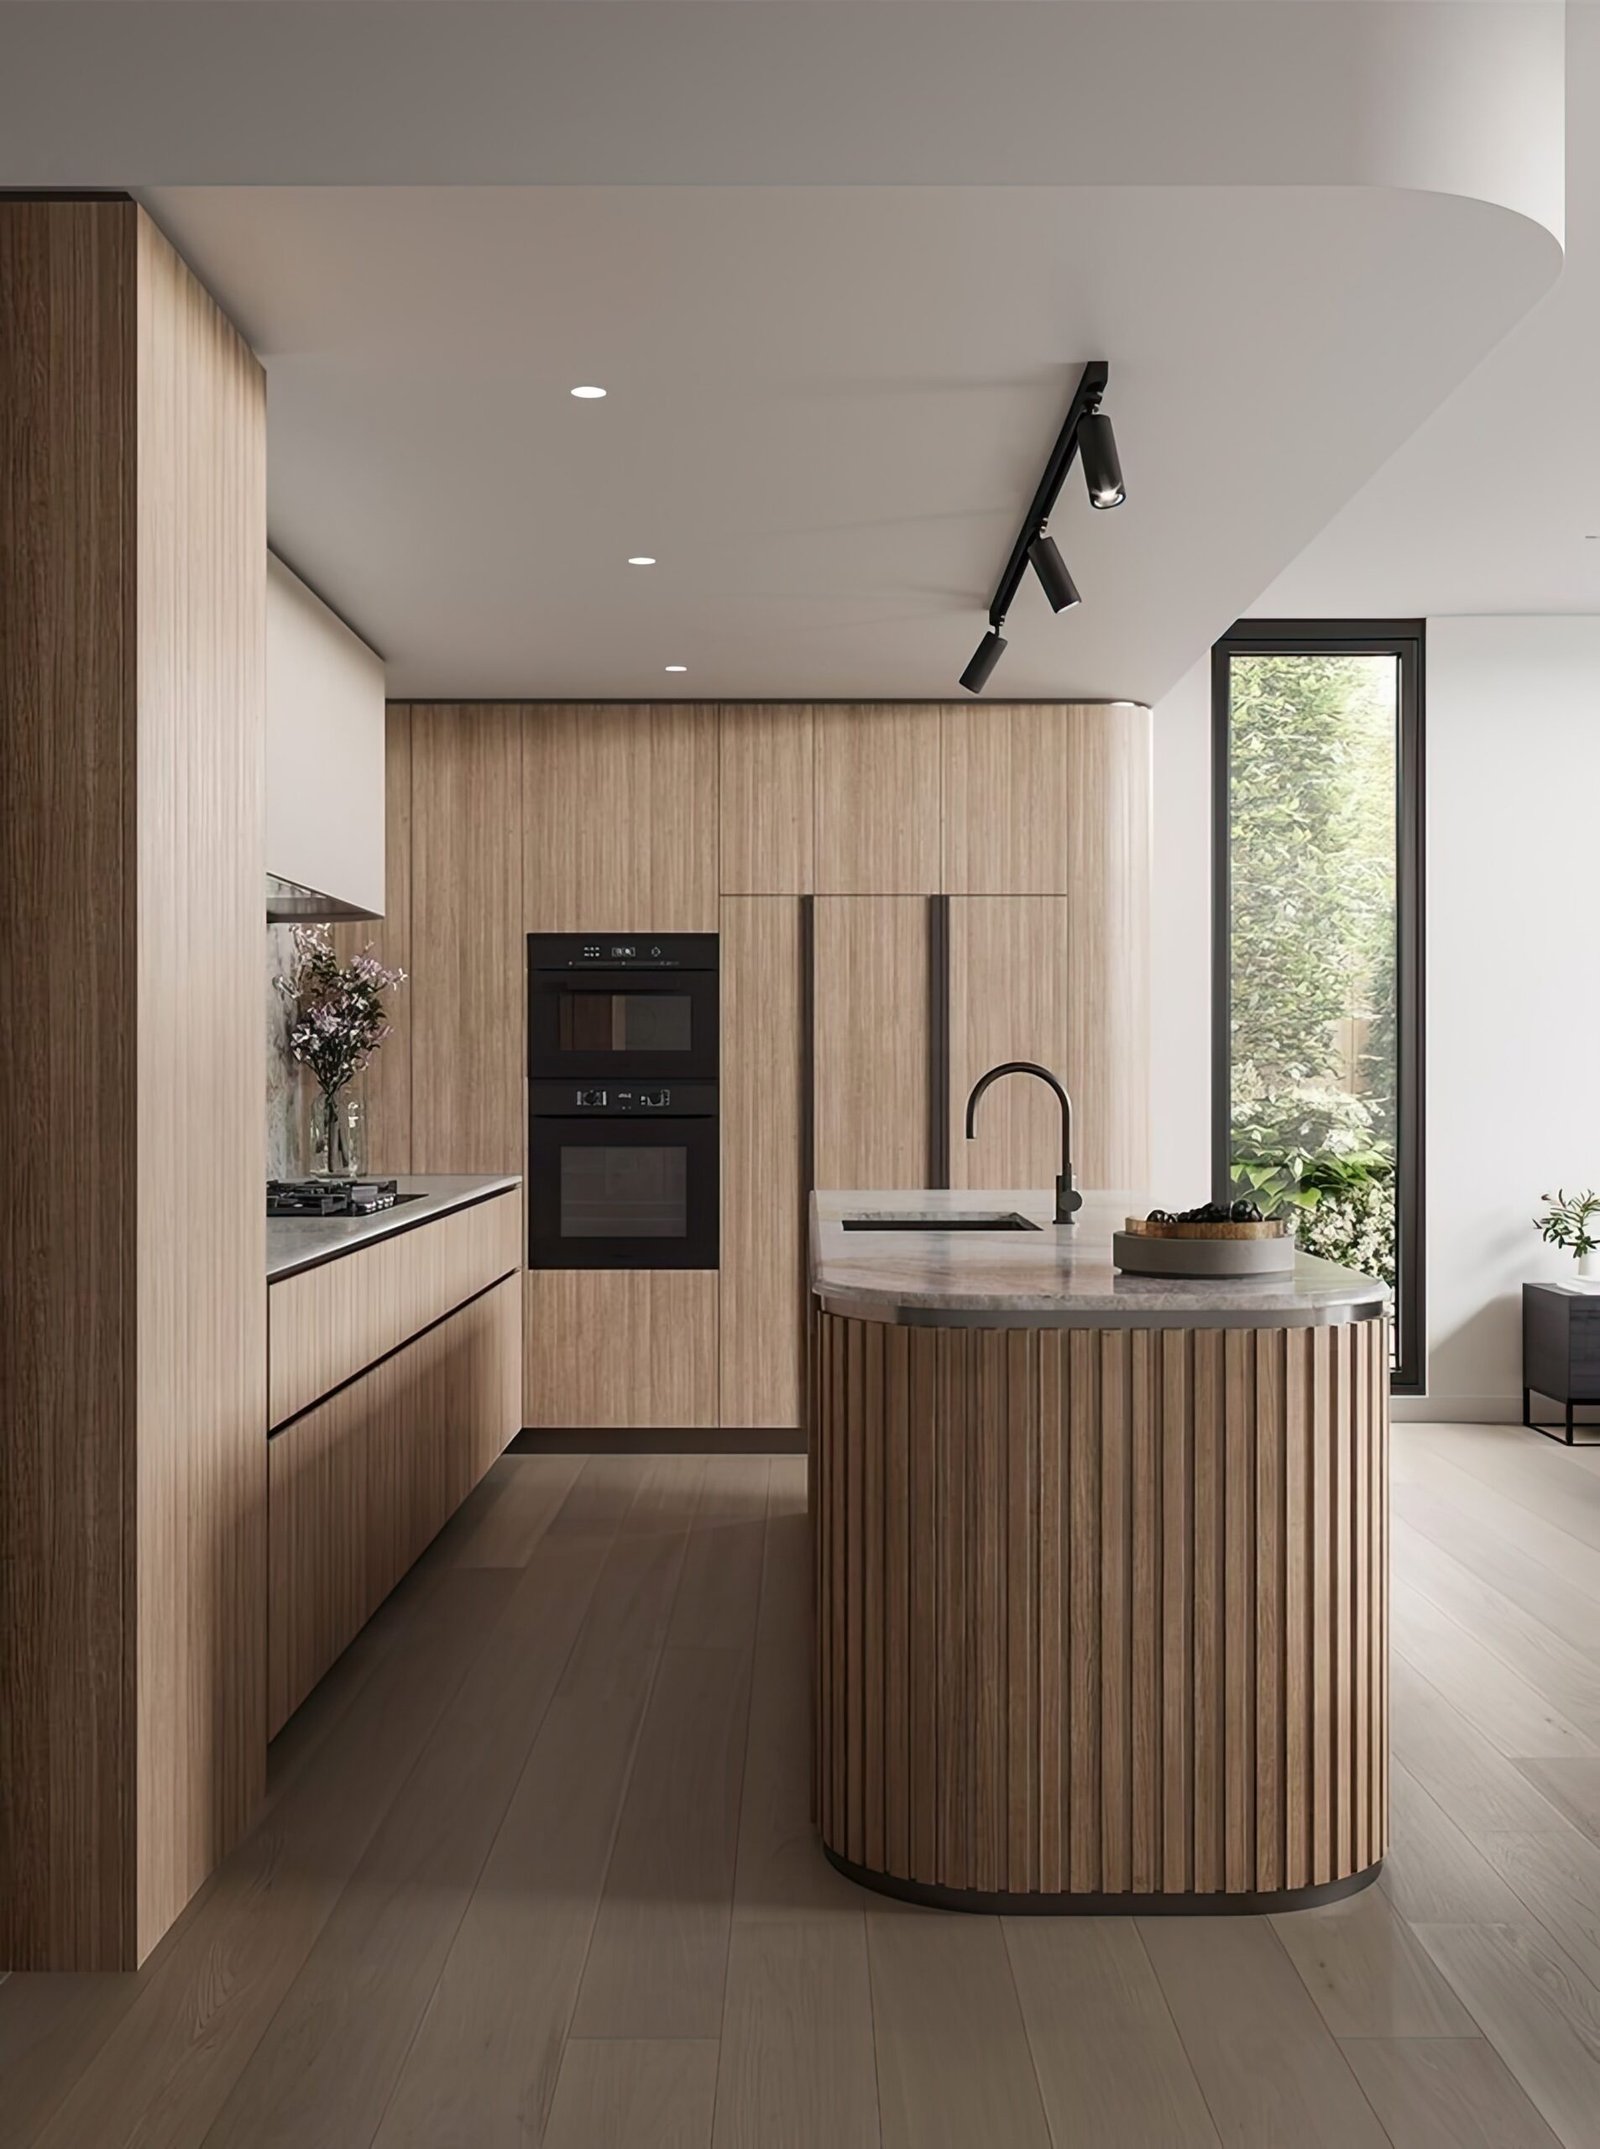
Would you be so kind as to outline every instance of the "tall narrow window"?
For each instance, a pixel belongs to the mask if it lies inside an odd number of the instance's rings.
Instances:
[[[1421,1097],[1421,761],[1423,630],[1421,622],[1242,622],[1215,646],[1213,664],[1216,907],[1215,1196],[1258,1199],[1263,1209],[1292,1215],[1303,1248],[1385,1280],[1394,1292],[1393,1386],[1419,1392],[1423,1383]]]

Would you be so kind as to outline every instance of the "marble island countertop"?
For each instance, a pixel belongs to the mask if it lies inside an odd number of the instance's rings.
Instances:
[[[398,1193],[417,1197],[398,1201],[394,1207],[363,1216],[268,1218],[266,1225],[267,1280],[269,1284],[296,1272],[353,1251],[377,1239],[402,1231],[521,1185],[518,1175],[396,1175]]]
[[[1153,1205],[1144,1194],[1088,1193],[1074,1227],[1055,1226],[1053,1194],[1046,1191],[824,1190],[812,1195],[810,1285],[826,1312],[908,1326],[1211,1328],[1332,1325],[1380,1317],[1390,1296],[1383,1283],[1300,1252],[1292,1273],[1226,1280],[1125,1276],[1113,1266],[1111,1239],[1127,1217],[1143,1215]],[[974,1213],[1023,1214],[1041,1229],[846,1230],[845,1217],[925,1217]]]

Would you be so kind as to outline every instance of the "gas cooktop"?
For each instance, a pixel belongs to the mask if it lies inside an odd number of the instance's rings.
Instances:
[[[371,1214],[393,1206],[398,1197],[395,1179],[344,1179],[320,1178],[292,1182],[274,1181],[267,1182],[267,1212],[268,1218],[330,1216]]]

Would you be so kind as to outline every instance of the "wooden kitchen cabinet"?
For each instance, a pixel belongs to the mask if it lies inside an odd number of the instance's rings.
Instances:
[[[524,1422],[531,1429],[690,1429],[718,1424],[718,1270],[546,1269],[526,1272]]]
[[[940,712],[937,707],[887,703],[818,705],[814,725],[815,811],[815,889],[818,894],[930,894],[940,890],[941,762]]]
[[[811,892],[813,884],[814,767],[814,710],[808,705],[757,704],[748,706],[725,705],[719,715],[720,887],[726,895],[799,895]]]
[[[816,897],[813,916],[814,1014],[812,1042],[814,1177],[817,1186],[839,1188],[915,1187],[930,1184],[930,1112],[932,1103],[929,906],[925,897]]]
[[[1148,1018],[1143,939],[1118,928],[1115,908],[1067,897],[1002,896],[952,898],[949,905],[950,1157],[952,1186],[979,1188],[1050,1187],[1060,1166],[1060,1106],[1042,1083],[1017,1075],[992,1087],[980,1104],[976,1139],[964,1139],[965,1104],[973,1083],[989,1068],[1011,1059],[1031,1060],[1050,1068],[1064,1083],[1074,1103],[1074,1159],[1079,1187],[1139,1191],[1148,1179]]]
[[[1108,893],[1148,873],[1151,766],[1150,711],[1132,703],[997,706],[985,704],[942,711],[943,890],[953,895],[1077,895],[1100,907]]]
[[[278,1430],[268,1445],[268,1734],[274,1736],[493,1463],[520,1422],[520,1283],[510,1275]]]
[[[804,989],[801,904],[785,896],[724,897],[721,926],[722,1079],[721,1090],[720,1419],[725,1427],[793,1429],[802,1421],[805,1203],[803,1126]]]

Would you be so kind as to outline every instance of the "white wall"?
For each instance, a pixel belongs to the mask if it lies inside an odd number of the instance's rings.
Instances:
[[[1570,1275],[1571,1259],[1541,1245],[1529,1223],[1542,1193],[1556,1187],[1600,1186],[1600,962],[1593,812],[1600,795],[1600,617],[1501,616],[1430,619],[1427,648],[1427,1076],[1426,1081],[1428,1418],[1500,1418],[1520,1413],[1520,1286],[1524,1279]]]
[[[1154,709],[1153,834],[1151,905],[1151,1053],[1152,1199],[1169,1208],[1192,1206],[1211,1197],[1211,780],[1210,653]]]
[[[383,663],[303,582],[269,552],[267,585],[266,868],[269,875],[315,892],[345,914],[381,916],[385,903],[385,677]]]

